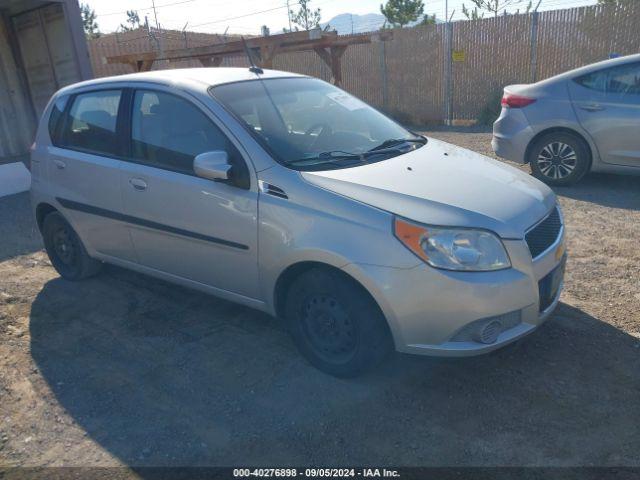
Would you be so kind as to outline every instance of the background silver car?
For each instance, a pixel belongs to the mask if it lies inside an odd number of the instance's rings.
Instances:
[[[520,163],[530,163],[533,175],[551,185],[569,185],[579,181],[588,171],[635,174],[640,174],[640,54],[605,61],[581,68],[530,85],[511,85],[504,89],[501,115],[494,124],[493,148],[498,156]]]

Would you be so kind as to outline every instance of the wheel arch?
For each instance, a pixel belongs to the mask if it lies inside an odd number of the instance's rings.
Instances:
[[[300,261],[289,266],[281,272],[276,281],[273,295],[274,309],[276,314],[279,318],[283,317],[286,298],[287,293],[295,280],[304,273],[314,268],[323,268],[337,273],[356,285],[365,293],[384,316],[384,311],[373,295],[360,281],[350,274],[342,269],[331,264],[317,261]]]
[[[45,217],[51,213],[56,212],[60,213],[57,208],[50,204],[45,202],[41,202],[36,208],[35,215],[36,213],[36,220],[39,231],[42,232],[42,229]]]
[[[589,156],[589,170],[591,169],[594,159],[594,148],[586,136],[580,132],[572,128],[560,126],[556,126],[554,127],[550,127],[540,131],[530,140],[525,151],[525,163],[530,163],[530,159],[529,157],[534,144],[542,137],[551,133],[562,133],[571,135],[583,142],[587,149]]]

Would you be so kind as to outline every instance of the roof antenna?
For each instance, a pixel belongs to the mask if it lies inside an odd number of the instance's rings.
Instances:
[[[254,73],[257,74],[261,74],[264,72],[263,71],[260,67],[256,66],[253,57],[249,48],[247,45],[246,41],[242,35],[241,37],[241,41],[242,39],[244,49],[248,59],[250,66],[249,70]]]

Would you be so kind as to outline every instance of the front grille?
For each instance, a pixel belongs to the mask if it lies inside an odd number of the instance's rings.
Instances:
[[[558,207],[556,206],[550,214],[541,222],[526,233],[525,239],[532,256],[534,259],[547,250],[550,246],[554,244],[558,237],[562,228],[562,224]]]

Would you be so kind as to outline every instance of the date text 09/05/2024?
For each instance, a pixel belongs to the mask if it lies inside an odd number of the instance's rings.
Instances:
[[[353,477],[376,478],[394,478],[401,477],[397,470],[374,468],[364,468],[360,469],[350,468],[307,468],[303,470],[294,468],[256,468],[252,469],[246,468],[233,469],[233,476],[237,478],[260,477],[286,477],[293,478],[297,477],[316,478],[344,478]]]

